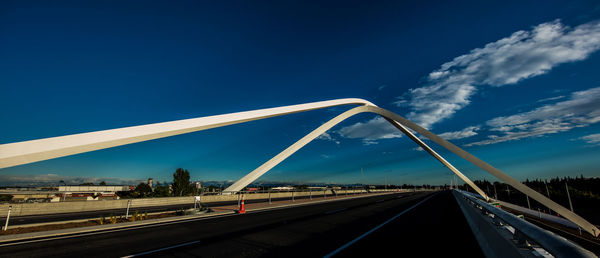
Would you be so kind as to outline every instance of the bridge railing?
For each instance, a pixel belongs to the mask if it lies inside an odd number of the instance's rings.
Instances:
[[[562,237],[551,232],[538,227],[516,216],[477,198],[470,193],[460,190],[455,190],[457,200],[462,197],[462,203],[465,203],[475,209],[479,210],[481,214],[490,218],[497,227],[502,227],[509,232],[521,247],[529,247],[533,249],[537,245],[555,257],[598,257],[591,252],[573,243]]]
[[[357,193],[369,193],[392,192],[403,192],[426,191],[434,191],[434,189],[417,188],[403,189],[398,188],[382,189],[370,189],[362,187],[343,187],[338,189],[334,188],[304,189],[305,188],[293,189],[288,189],[276,190],[270,189],[250,191],[246,190],[238,191],[226,191],[204,192],[199,195],[205,196],[218,195],[245,195],[277,193],[289,193],[287,194],[296,193],[301,194],[305,193],[308,194],[312,193],[316,195],[325,192],[329,195],[340,195]]]

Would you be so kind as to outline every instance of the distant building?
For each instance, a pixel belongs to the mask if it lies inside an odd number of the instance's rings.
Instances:
[[[57,191],[46,191],[26,190],[13,188],[4,189],[0,190],[0,194],[13,195],[12,202],[49,202],[56,197]]]
[[[153,178],[148,178],[148,183],[147,184],[151,187],[149,188],[153,188]]]
[[[125,191],[130,191],[132,187],[128,186],[59,186],[59,192],[57,195],[58,198],[52,200],[53,202],[58,201],[85,201],[89,200],[112,199],[120,199],[116,192]]]
[[[293,190],[296,188],[289,186],[283,186],[281,187],[273,187],[272,190],[286,191]]]
[[[195,182],[195,185],[196,189],[201,189],[202,187],[202,185],[200,181],[196,181],[198,182]]]

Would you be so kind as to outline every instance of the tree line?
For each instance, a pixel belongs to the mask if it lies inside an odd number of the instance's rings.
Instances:
[[[142,182],[137,185],[133,191],[128,191],[118,192],[118,196],[126,198],[135,198],[158,197],[165,197],[188,196],[196,194],[196,188],[190,180],[190,174],[188,170],[182,168],[178,168],[173,174],[173,181],[171,185],[166,182],[162,183],[157,181],[154,188],[146,183]]]
[[[600,194],[600,178],[586,178],[582,175],[578,177],[557,177],[546,180],[537,179],[531,180],[527,179],[522,183],[541,194],[549,198],[560,205],[569,209],[573,206],[573,211],[593,223],[600,224]],[[555,215],[556,213],[538,202],[515,189],[507,184],[499,182],[492,182],[485,180],[475,180],[474,183],[484,191],[490,197],[515,204]],[[460,188],[475,191],[465,184]],[[571,200],[569,203],[569,196]]]

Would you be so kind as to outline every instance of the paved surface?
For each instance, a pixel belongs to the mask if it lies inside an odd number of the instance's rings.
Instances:
[[[467,257],[479,257],[483,256],[463,217],[454,199],[449,192],[442,192],[413,207],[432,193],[408,193],[369,197],[260,212],[187,222],[73,237],[55,238],[29,243],[13,245],[0,245],[0,256],[13,257],[53,257],[58,256],[81,257],[117,257],[138,254],[153,256],[186,257],[313,257],[326,255],[408,209],[413,208],[354,244],[340,252],[339,256],[354,256],[361,254],[372,256],[381,255],[421,254],[425,256],[458,254]]]

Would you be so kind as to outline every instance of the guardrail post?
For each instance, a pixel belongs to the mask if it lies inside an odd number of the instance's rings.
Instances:
[[[126,215],[125,219],[128,219],[129,210],[130,208],[130,204],[131,200],[128,200],[127,203]]]
[[[324,190],[324,198],[326,198],[326,190]]]
[[[268,190],[268,194],[269,204],[271,204],[271,190]]]
[[[527,241],[527,240],[526,236],[519,230],[516,227],[515,230],[513,237],[517,242],[517,246],[518,245],[522,247],[528,247],[532,245]]]
[[[292,202],[294,202],[294,191],[292,191]]]
[[[195,196],[194,199],[194,209],[196,209],[197,205],[197,203],[200,204],[200,208],[202,208],[201,201],[201,196]]]
[[[241,203],[240,205],[241,201],[241,195],[239,191],[237,192],[238,194],[238,204],[237,205],[239,210]]]
[[[5,225],[3,229],[3,231],[6,231],[8,227],[10,217],[11,209],[12,211],[12,206],[9,206],[8,209],[8,211],[6,219]]]
[[[310,200],[312,200],[312,191],[310,188],[309,191]]]

